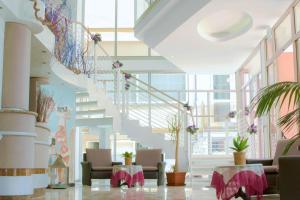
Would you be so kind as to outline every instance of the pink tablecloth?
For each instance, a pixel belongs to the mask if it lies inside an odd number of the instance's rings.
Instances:
[[[142,186],[144,185],[144,177],[143,173],[142,166],[138,165],[121,165],[117,166],[114,166],[113,169],[113,173],[111,179],[111,185],[114,187],[118,187],[121,181],[125,183],[130,187],[134,186],[134,185],[138,184]]]
[[[267,187],[267,181],[264,172],[263,166],[259,164],[252,164],[254,165],[236,166],[229,166],[219,167],[215,168],[212,179],[211,184],[216,190],[216,194],[218,199],[229,200],[237,194],[240,188],[244,187],[246,192],[247,196],[257,195],[257,199],[261,199],[263,192]]]

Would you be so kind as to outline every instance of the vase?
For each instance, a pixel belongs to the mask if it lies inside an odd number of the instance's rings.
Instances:
[[[132,158],[125,158],[125,165],[132,165]]]
[[[235,165],[245,165],[246,163],[246,153],[244,152],[235,152],[233,153],[234,157],[234,161]]]
[[[170,186],[184,186],[185,184],[185,180],[186,172],[168,172],[170,173],[166,173],[167,177],[167,185]]]

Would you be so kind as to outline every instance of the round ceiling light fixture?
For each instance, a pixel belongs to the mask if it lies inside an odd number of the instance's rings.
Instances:
[[[219,42],[220,41],[226,41],[237,37],[247,32],[251,28],[253,24],[253,20],[251,16],[247,13],[238,11],[230,10],[222,10],[215,13],[213,13],[205,17],[198,23],[197,30],[200,36],[209,41]]]

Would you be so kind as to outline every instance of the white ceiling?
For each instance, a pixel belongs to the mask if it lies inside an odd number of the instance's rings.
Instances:
[[[252,52],[266,34],[268,27],[272,27],[283,13],[284,13],[294,0],[211,0],[208,4],[192,16],[162,41],[153,48],[163,56],[172,62],[177,66],[187,72],[210,73],[231,73],[235,72]],[[197,30],[197,27],[200,21],[210,15],[226,10],[246,13],[251,16],[253,21],[252,26],[249,30],[241,35],[229,40],[216,42],[214,41],[209,41],[200,36]],[[220,17],[216,23],[221,24],[226,24],[225,18]]]

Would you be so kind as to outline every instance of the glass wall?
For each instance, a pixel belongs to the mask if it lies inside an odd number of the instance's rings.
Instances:
[[[231,146],[232,138],[237,135],[236,120],[228,118],[229,111],[236,111],[236,99],[234,75],[219,75],[189,74],[187,77],[187,100],[194,109],[196,122],[196,126],[200,128],[200,133],[192,137],[191,143],[192,147],[192,156],[204,156],[208,155],[212,156],[225,155],[230,155],[231,151],[229,147]]]
[[[92,33],[100,33],[102,37],[102,41],[101,46],[107,51],[109,55],[114,56],[159,56],[158,54],[152,51],[142,42],[136,39],[134,35],[135,9],[135,0],[118,0],[116,7],[115,0],[89,0],[85,2],[85,25],[89,28]],[[118,43],[115,46],[115,41]]]
[[[259,66],[259,70],[255,70],[253,74],[253,66],[249,67],[248,62],[243,65],[238,72],[243,83],[241,89],[241,95],[238,95],[240,104],[239,107],[247,106],[258,90],[265,86],[284,81],[298,81],[299,57],[299,44],[298,39],[300,36],[298,33],[300,29],[300,6],[299,1],[296,1],[284,16],[282,16],[273,28],[268,31],[268,34],[262,42],[261,42],[256,50],[261,62],[255,66]],[[273,155],[276,148],[277,140],[283,137],[290,138],[297,133],[297,127],[289,131],[284,131],[278,128],[277,122],[280,117],[291,111],[288,107],[288,102],[283,102],[283,107],[280,109],[274,108],[268,117],[268,120],[261,119],[252,118],[248,124],[257,123],[258,132],[255,136],[255,145],[252,144],[252,149],[255,148],[256,152],[251,151],[251,156],[256,157],[268,157]],[[255,53],[247,60],[254,60],[256,55]],[[258,144],[263,148],[256,148]],[[266,147],[270,149],[266,151]]]

